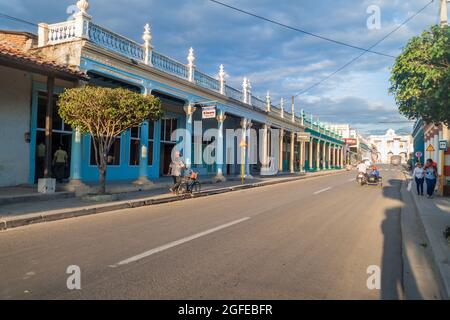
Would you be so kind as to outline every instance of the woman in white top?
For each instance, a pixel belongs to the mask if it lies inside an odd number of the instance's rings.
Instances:
[[[419,196],[423,196],[424,189],[425,173],[421,163],[419,161],[416,165],[416,168],[414,169],[413,176],[414,176],[417,188],[417,192]]]

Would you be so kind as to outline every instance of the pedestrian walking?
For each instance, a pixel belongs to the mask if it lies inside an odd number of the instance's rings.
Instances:
[[[45,155],[46,157],[46,147],[43,141],[41,140],[37,146],[36,149],[36,181],[39,179],[44,177]]]
[[[176,192],[176,191],[182,182],[182,175],[183,171],[186,167],[180,156],[180,152],[178,150],[175,154],[175,158],[172,161],[169,167],[169,175],[172,176],[174,185],[173,186],[170,190],[172,192]]]
[[[437,167],[432,159],[428,159],[425,168],[425,178],[427,186],[427,197],[429,198],[433,198],[434,191],[437,183],[438,174]]]
[[[65,176],[65,170],[68,164],[68,155],[66,151],[62,149],[62,146],[60,145],[58,150],[54,153],[53,163],[55,174],[56,181],[60,183],[64,181],[63,180]]]
[[[413,172],[413,175],[415,179],[417,190],[417,192],[419,196],[423,196],[424,194],[424,187],[425,175],[425,171],[420,162],[418,162]]]

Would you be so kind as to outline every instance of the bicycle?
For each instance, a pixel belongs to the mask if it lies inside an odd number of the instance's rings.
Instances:
[[[176,190],[176,195],[181,195],[191,193],[189,194],[197,193],[201,191],[201,184],[198,179],[198,173],[194,172],[191,172],[188,176],[184,177],[183,178],[181,183]]]

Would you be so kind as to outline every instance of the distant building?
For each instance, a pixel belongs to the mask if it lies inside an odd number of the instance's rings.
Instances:
[[[390,163],[393,156],[400,156],[404,164],[411,156],[414,150],[413,145],[413,140],[412,136],[408,135],[397,135],[393,129],[388,129],[385,135],[372,135],[369,139],[371,144],[375,146],[377,150],[377,161],[383,163]]]

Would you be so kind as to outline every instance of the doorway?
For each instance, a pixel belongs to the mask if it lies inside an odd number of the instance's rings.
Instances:
[[[160,176],[168,176],[169,174],[169,168],[171,163],[171,159],[172,151],[176,144],[172,143],[161,143],[161,150],[160,171]]]
[[[72,140],[72,128],[62,120],[58,112],[58,108],[56,103],[58,96],[54,95],[53,102],[54,100],[53,111],[53,123],[51,152],[52,157],[61,145],[63,150],[67,152],[68,158],[68,164],[64,171],[63,179],[68,179],[70,176],[70,163]],[[38,94],[38,106],[36,135],[36,139],[34,142],[36,147],[35,162],[35,169],[34,178],[35,182],[44,177],[44,160],[46,147],[45,144],[45,120],[46,114],[47,96],[46,92],[39,91]],[[54,178],[54,173],[52,169],[52,174]]]

